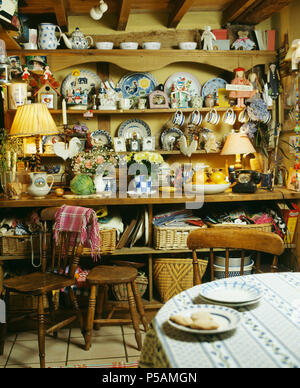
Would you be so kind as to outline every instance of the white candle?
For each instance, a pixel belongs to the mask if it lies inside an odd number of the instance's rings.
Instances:
[[[63,125],[67,125],[67,114],[66,105],[66,101],[67,100],[63,99],[62,104],[62,109],[63,121]]]
[[[12,152],[8,151],[7,150],[6,155],[7,169],[10,170],[11,168],[11,153]]]
[[[17,162],[17,154],[15,153],[13,153],[12,169],[12,180],[14,183],[16,178]]]

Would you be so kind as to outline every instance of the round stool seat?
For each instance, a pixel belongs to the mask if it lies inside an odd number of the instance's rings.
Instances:
[[[124,267],[100,265],[93,268],[88,275],[87,279],[90,284],[116,284],[127,283],[131,282],[137,278],[138,272],[136,268],[130,267]]]

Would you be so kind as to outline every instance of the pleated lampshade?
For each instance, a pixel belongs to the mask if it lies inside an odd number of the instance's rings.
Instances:
[[[240,132],[231,132],[227,137],[223,148],[221,152],[221,155],[229,155],[244,154],[255,153],[256,151],[246,133]]]
[[[10,130],[10,135],[19,137],[36,136],[54,135],[60,133],[50,113],[46,104],[40,103],[34,103],[18,107],[13,123]]]

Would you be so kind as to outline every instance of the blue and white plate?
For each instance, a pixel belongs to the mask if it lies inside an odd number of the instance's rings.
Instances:
[[[137,138],[142,139],[145,137],[151,137],[151,130],[148,124],[142,120],[136,119],[132,119],[124,122],[123,122],[119,128],[118,133],[118,137],[123,137],[126,139],[133,138],[133,134],[136,133],[137,137]]]
[[[219,78],[215,78],[206,82],[202,88],[202,95],[203,99],[208,95],[210,94],[214,96],[212,97],[216,97],[219,88],[220,89],[224,89],[228,83],[223,79]]]
[[[254,301],[259,299],[263,296],[261,290],[254,286],[251,286],[245,282],[228,280],[224,280],[222,281],[217,281],[205,284],[200,287],[200,295],[209,300],[218,302],[223,303],[242,303]]]
[[[90,139],[91,143],[94,147],[101,146],[111,146],[112,144],[112,139],[110,135],[107,131],[103,130],[97,130],[95,131],[90,133]]]
[[[167,322],[172,326],[180,330],[191,333],[196,334],[217,334],[226,332],[230,331],[234,329],[239,325],[240,321],[240,314],[235,310],[228,307],[216,305],[202,304],[204,305],[193,305],[186,308],[179,308],[172,312]],[[186,326],[180,325],[172,321],[171,321],[170,317],[174,315],[179,314],[189,317],[195,312],[206,312],[211,314],[214,320],[220,326],[216,329],[210,330],[192,329],[192,328]]]
[[[161,135],[161,143],[164,150],[172,150],[177,140],[183,136],[184,136],[184,134],[180,129],[173,127],[175,128],[170,128],[163,131]]]
[[[145,97],[155,90],[158,83],[156,79],[149,73],[133,73],[125,76],[119,81],[119,85],[123,95],[123,98],[141,97]]]

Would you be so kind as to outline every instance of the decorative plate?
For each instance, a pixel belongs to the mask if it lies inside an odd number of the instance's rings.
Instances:
[[[172,91],[172,86],[175,82],[179,87],[184,83],[188,82],[190,83],[189,88],[190,96],[200,96],[201,94],[201,85],[197,78],[192,74],[185,72],[177,72],[170,76],[166,82],[165,83],[164,90],[166,94],[167,94],[169,98]]]
[[[209,94],[213,94],[211,95],[216,96],[218,89],[224,89],[228,83],[223,79],[219,78],[215,78],[206,82],[202,88],[202,95],[203,99]]]
[[[171,326],[183,331],[195,334],[217,334],[226,332],[235,329],[238,325],[240,321],[240,316],[239,312],[232,309],[224,306],[203,304],[204,305],[193,305],[186,308],[179,308],[173,312],[170,316],[177,314],[181,314],[185,316],[190,317],[193,313],[201,311],[210,313],[214,319],[219,325],[218,329],[212,330],[207,330],[193,329],[189,327],[177,324],[169,319],[168,322]]]
[[[164,150],[172,150],[175,143],[180,137],[184,136],[184,134],[180,129],[176,128],[171,128],[164,131],[163,132],[161,136],[161,143]]]
[[[158,84],[157,80],[149,73],[132,73],[120,78],[119,85],[121,89],[124,98],[139,97],[143,97],[147,96],[152,92],[153,92]]]
[[[146,123],[142,120],[136,119],[133,119],[123,122],[119,128],[118,133],[118,137],[123,137],[126,139],[131,138],[133,137],[133,133],[136,133],[137,137],[141,139],[145,137],[151,137],[151,130],[147,123]]]
[[[262,292],[255,286],[251,286],[245,282],[237,281],[229,281],[225,280],[223,281],[218,281],[212,282],[208,284],[203,285],[200,289],[200,295],[209,300],[212,301],[228,303],[242,303],[257,300],[262,296]]]
[[[112,139],[110,135],[107,131],[103,130],[97,130],[95,131],[90,133],[90,139],[91,145],[95,147],[104,145],[105,146],[111,146],[112,144]]]
[[[87,94],[89,94],[93,87],[97,90],[100,86],[101,82],[101,80],[96,73],[93,72],[88,70],[80,70],[78,76],[74,75],[75,71],[67,75],[67,76],[62,83],[61,88],[61,92],[64,97],[67,98],[67,91],[70,90],[74,90],[76,87],[80,87],[82,89],[82,93],[85,89],[87,92]]]

